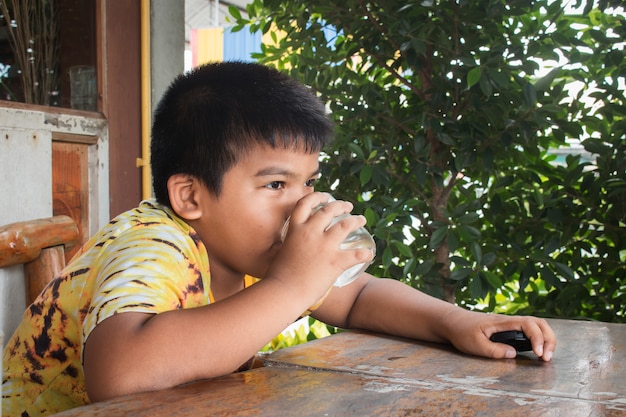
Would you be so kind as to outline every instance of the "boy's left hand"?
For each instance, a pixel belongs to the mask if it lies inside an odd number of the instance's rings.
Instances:
[[[475,355],[494,358],[514,358],[517,354],[516,350],[511,346],[501,343],[492,342],[490,338],[494,333],[513,330],[522,331],[531,342],[533,352],[544,361],[551,361],[556,344],[555,334],[546,320],[539,318],[527,316],[509,316],[494,314],[477,313],[464,310],[456,310],[453,314],[458,316],[450,319],[450,342],[461,351]]]
[[[556,336],[546,320],[529,316],[511,316],[470,311],[424,293],[396,280],[377,278],[365,273],[359,279],[347,286],[333,289],[324,303],[315,313],[315,318],[338,327],[361,329],[413,339],[432,342],[453,344],[460,351],[473,355],[498,359],[516,357],[517,351],[507,344],[491,342],[490,337],[495,333],[505,331],[523,331],[531,341],[533,352],[544,361],[550,361],[556,345]]]

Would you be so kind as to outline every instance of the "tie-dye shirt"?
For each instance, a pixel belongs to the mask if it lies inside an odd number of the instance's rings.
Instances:
[[[85,385],[82,363],[83,347],[90,333],[101,322],[112,315],[125,312],[156,313],[205,305],[211,301],[208,256],[205,247],[194,230],[167,208],[149,199],[136,208],[120,215],[89,240],[57,278],[53,280],[26,311],[22,322],[6,345],[3,356],[2,412],[3,417],[46,415],[89,403]]]

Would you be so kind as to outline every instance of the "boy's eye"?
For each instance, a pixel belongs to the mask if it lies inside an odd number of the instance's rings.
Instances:
[[[312,178],[306,181],[305,186],[310,187],[314,187],[319,178],[315,177],[317,178]]]
[[[284,186],[284,182],[278,181],[273,181],[266,185],[267,188],[274,189],[278,190],[283,188]]]

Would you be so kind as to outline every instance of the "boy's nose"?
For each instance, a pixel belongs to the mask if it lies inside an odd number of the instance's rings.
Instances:
[[[298,192],[294,193],[288,204],[286,205],[286,209],[285,220],[289,217],[295,208],[296,204],[303,198],[308,195],[314,192],[310,187],[305,188],[307,189],[299,190]]]

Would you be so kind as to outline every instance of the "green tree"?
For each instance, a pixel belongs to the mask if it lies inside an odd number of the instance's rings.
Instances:
[[[247,18],[231,9],[236,21],[235,31],[245,28],[270,34],[273,38],[255,58],[287,72],[319,92],[337,122],[337,139],[325,150],[324,185],[339,197],[356,202],[355,212],[364,213],[378,243],[379,265],[370,269],[376,275],[394,276],[443,299],[477,309],[480,302],[493,311],[504,301],[509,311],[568,317],[584,316],[611,321],[625,321],[626,261],[626,164],[624,104],[626,19],[620,1],[578,1],[567,11],[562,1],[480,0],[453,1],[393,0],[365,1],[254,0],[247,8]],[[582,146],[579,153],[559,159],[559,149],[571,149],[572,144]]]

